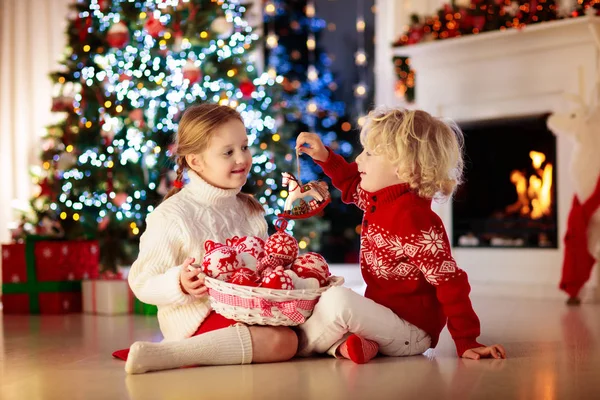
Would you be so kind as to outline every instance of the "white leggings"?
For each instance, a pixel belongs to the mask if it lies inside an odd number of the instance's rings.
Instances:
[[[310,318],[303,324],[298,327],[299,339],[299,345],[298,356],[308,356],[313,353],[327,353],[336,357],[336,348],[351,334],[355,334],[378,343],[380,353],[388,356],[407,356],[421,354],[431,346],[431,338],[426,332],[398,317],[392,310],[358,294],[350,289],[342,287],[332,287],[322,294]]]

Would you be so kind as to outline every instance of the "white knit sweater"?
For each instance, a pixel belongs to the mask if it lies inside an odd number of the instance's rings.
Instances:
[[[252,214],[237,196],[239,189],[225,190],[217,188],[209,184],[191,170],[189,174],[190,182],[182,190],[159,205],[147,218],[145,233],[141,236],[139,254],[130,271],[128,281],[136,297],[143,302],[157,305],[159,325],[166,341],[179,340],[191,336],[209,314],[211,310],[207,296],[197,299],[182,292],[179,281],[181,265],[187,257],[195,257],[195,264],[201,264],[204,253],[204,244],[207,239],[223,243],[232,236],[258,236],[266,240],[267,234],[267,224],[262,214]]]

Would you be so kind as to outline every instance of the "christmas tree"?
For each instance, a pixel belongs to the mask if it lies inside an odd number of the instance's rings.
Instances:
[[[364,110],[356,110],[355,115],[350,116],[344,102],[335,100],[337,85],[331,69],[331,61],[319,39],[322,32],[327,26],[327,22],[318,17],[312,0],[270,0],[265,2],[264,13],[264,29],[267,36],[265,56],[269,68],[274,69],[276,74],[283,77],[283,100],[291,109],[284,116],[286,125],[298,132],[307,131],[319,134],[324,143],[346,158],[354,158],[356,135],[352,130],[352,121],[364,114]],[[337,198],[325,211],[325,221],[330,216],[347,215],[345,219],[337,218],[336,225],[352,224],[352,233],[356,235],[354,228],[356,221],[352,214],[353,209],[339,201],[340,191],[331,190],[332,196]],[[302,181],[321,179],[328,180],[320,167],[307,157],[300,159]],[[363,99],[367,94],[367,87],[362,81],[356,88],[357,95]],[[366,54],[362,51],[356,53],[357,63],[366,64]],[[308,238],[302,238],[308,243],[313,243],[315,234],[311,233]],[[299,225],[305,224],[302,220]]]
[[[37,233],[52,234],[68,239],[97,238],[101,245],[101,263],[105,269],[129,263],[135,258],[146,215],[156,207],[170,188],[174,179],[171,148],[178,121],[186,106],[200,102],[214,102],[236,108],[244,118],[255,153],[248,188],[265,206],[270,223],[280,211],[284,200],[280,198],[281,172],[292,169],[291,131],[286,129],[282,115],[291,112],[281,98],[281,78],[257,71],[252,59],[258,55],[252,51],[259,38],[245,18],[249,6],[234,0],[78,0],[72,7],[67,30],[68,44],[61,70],[51,74],[56,90],[52,111],[66,113],[63,122],[50,126],[43,141],[42,172],[36,178],[40,189],[31,203],[37,215]],[[315,231],[309,222],[302,226],[310,232]]]

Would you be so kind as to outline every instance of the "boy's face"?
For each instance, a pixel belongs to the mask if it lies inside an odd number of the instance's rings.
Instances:
[[[248,146],[248,139],[245,127],[241,121],[235,120],[231,120],[220,127],[214,134],[210,141],[208,148],[202,153],[186,157],[189,166],[196,172],[206,181],[212,185],[224,189],[237,189],[242,187],[246,182],[248,174],[252,164],[252,156]]]
[[[376,155],[372,153],[370,149],[364,149],[363,152],[355,159],[358,165],[358,169],[361,174],[361,181],[360,185],[362,189],[368,192],[375,192],[386,187],[402,183],[397,174],[397,167],[396,167],[386,159],[384,155]]]

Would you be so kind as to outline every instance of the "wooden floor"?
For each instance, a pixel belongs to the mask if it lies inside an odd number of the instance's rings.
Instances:
[[[438,347],[422,356],[403,358],[379,358],[366,365],[355,365],[351,361],[328,358],[296,359],[286,363],[257,365],[190,368],[131,376],[125,375],[123,362],[110,358],[111,350],[126,347],[135,340],[161,340],[155,319],[136,316],[102,317],[75,315],[49,317],[5,316],[0,318],[0,394],[1,400],[70,399],[286,399],[516,399],[600,399],[600,305],[585,304],[571,309],[558,301],[515,300],[476,297],[472,300],[484,326],[481,341],[486,343],[499,342],[505,345],[510,359],[473,361],[458,359],[446,330]]]

